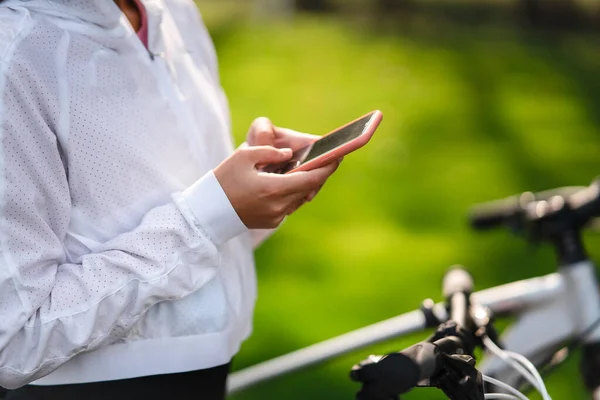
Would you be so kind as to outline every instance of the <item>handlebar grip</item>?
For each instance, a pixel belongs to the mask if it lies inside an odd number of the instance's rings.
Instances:
[[[439,367],[438,356],[440,352],[435,343],[423,342],[412,346],[400,352],[389,354],[377,361],[369,359],[353,367],[350,375],[352,380],[362,382],[363,387],[357,398],[371,399],[376,398],[387,398],[391,396],[406,393],[417,385],[419,381],[430,377],[435,374]]]
[[[473,229],[481,231],[502,227],[507,227],[520,232],[526,223],[543,219],[548,220],[547,216],[553,217],[559,212],[564,209],[563,205],[567,203],[572,213],[561,218],[574,226],[581,227],[595,217],[600,217],[600,179],[596,179],[589,187],[570,186],[536,193],[526,192],[519,195],[478,205],[471,209],[469,216],[469,223]],[[536,205],[541,205],[545,211],[540,215]],[[553,198],[563,198],[557,202],[552,202]],[[528,210],[534,210],[533,215],[528,215]]]
[[[535,200],[535,195],[529,192],[526,192],[519,196],[515,196],[478,205],[472,208],[469,214],[469,221],[472,228],[476,230],[488,230],[504,226],[508,224],[514,223],[514,218],[519,216],[523,210],[522,205]]]
[[[440,352],[439,348],[433,343],[423,342],[410,347],[404,350],[400,353],[414,361],[419,371],[418,380],[410,387],[414,387],[420,380],[429,378],[437,372],[439,368],[438,356]]]
[[[469,217],[470,226],[474,229],[480,231],[493,229],[498,227],[503,226],[505,219],[505,215],[501,214],[493,213],[473,212]]]

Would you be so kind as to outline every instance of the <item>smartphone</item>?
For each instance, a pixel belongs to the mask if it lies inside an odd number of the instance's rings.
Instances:
[[[291,159],[285,163],[274,165],[269,165],[262,169],[265,172],[284,174],[315,169],[321,167],[358,149],[366,144],[370,139],[378,126],[382,120],[383,116],[381,112],[376,110],[357,119],[325,135],[313,143],[297,150],[293,154]]]

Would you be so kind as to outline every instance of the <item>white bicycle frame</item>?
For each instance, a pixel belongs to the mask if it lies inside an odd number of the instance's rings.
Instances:
[[[580,337],[583,344],[600,342],[600,309],[600,295],[594,265],[591,261],[585,261],[560,268],[558,272],[545,276],[514,282],[473,293],[472,302],[489,308],[493,314],[509,314],[517,317],[517,321],[503,333],[502,340],[505,349],[520,353],[536,364],[546,361],[569,340]],[[379,342],[424,330],[427,326],[424,312],[417,310],[357,330],[264,362],[233,373],[228,379],[228,393],[232,394],[259,383],[296,371]],[[519,377],[509,366],[496,357],[488,356],[478,364],[478,369],[485,375],[492,376],[512,386],[516,385]],[[444,304],[440,303],[434,306],[433,311],[440,322],[448,319]],[[593,395],[593,400],[600,400],[600,387]],[[591,332],[590,328],[596,324]]]

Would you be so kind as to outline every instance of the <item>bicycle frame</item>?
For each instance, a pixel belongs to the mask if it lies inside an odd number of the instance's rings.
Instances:
[[[520,308],[518,297],[515,304],[510,305],[511,298],[503,298],[502,293],[498,293],[494,299],[494,290],[502,290],[503,286],[482,292],[482,296],[477,296],[476,300],[484,304],[494,302],[490,307],[494,312],[502,312],[504,308],[509,313],[518,315],[517,321],[503,333],[502,342],[506,349],[522,354],[535,364],[539,365],[548,360],[567,341],[585,334],[581,339],[582,344],[600,342],[600,327],[596,327],[592,332],[586,331],[600,319],[600,296],[593,262],[586,261],[561,268],[557,273],[546,276],[536,283],[531,282],[535,280],[524,281],[522,295],[529,297]],[[514,371],[498,358],[490,357],[481,362],[478,367],[483,374],[493,376],[510,385],[516,385],[519,377]],[[519,290],[518,283],[507,285],[512,290]],[[600,395],[597,389],[596,397]]]
[[[505,331],[502,341],[505,348],[522,354],[535,363],[543,362],[567,341],[586,333],[581,343],[600,343],[600,325],[591,332],[586,332],[600,317],[600,298],[594,265],[590,260],[571,265],[561,267],[558,272],[544,276],[506,284],[474,293],[472,298],[475,303],[488,307],[494,314],[508,314],[517,316],[517,321]],[[231,374],[228,381],[228,393],[232,394],[254,385],[316,364],[385,340],[424,330],[428,327],[424,311],[416,310],[345,334],[250,367]],[[518,376],[513,373],[512,369],[495,357],[488,357],[477,366],[483,374],[493,376],[511,385],[516,384]],[[448,319],[444,304],[439,302],[432,309],[438,320],[443,321]],[[600,400],[600,388],[595,395]]]

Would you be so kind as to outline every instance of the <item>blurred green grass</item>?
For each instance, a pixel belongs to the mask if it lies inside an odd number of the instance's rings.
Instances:
[[[219,17],[212,7],[204,16],[216,42],[223,83],[230,100],[236,142],[241,142],[252,119],[265,114],[278,125],[321,134],[373,109],[382,109],[385,119],[372,141],[362,150],[349,156],[315,200],[295,214],[256,252],[259,289],[254,333],[235,360],[236,369],[276,356],[418,307],[423,297],[441,298],[440,281],[447,267],[458,262],[470,268],[480,288],[552,272],[556,264],[549,248],[532,246],[503,232],[478,235],[467,228],[465,214],[471,204],[522,192],[568,185],[586,185],[600,172],[600,40],[596,36],[576,34],[555,35],[521,31],[509,26],[455,26],[448,30],[437,27],[383,33],[364,25],[350,24],[331,17],[300,16],[289,22],[243,22]],[[349,366],[370,353],[399,349],[425,336],[418,335],[369,348],[320,366],[256,387],[233,397],[240,400],[274,398],[297,399],[352,399],[357,386],[347,380]],[[577,371],[577,355],[547,380],[550,393],[557,399],[585,399]],[[408,399],[443,399],[439,392],[423,389],[404,396]],[[586,239],[591,254],[600,260],[599,238],[590,234]]]

